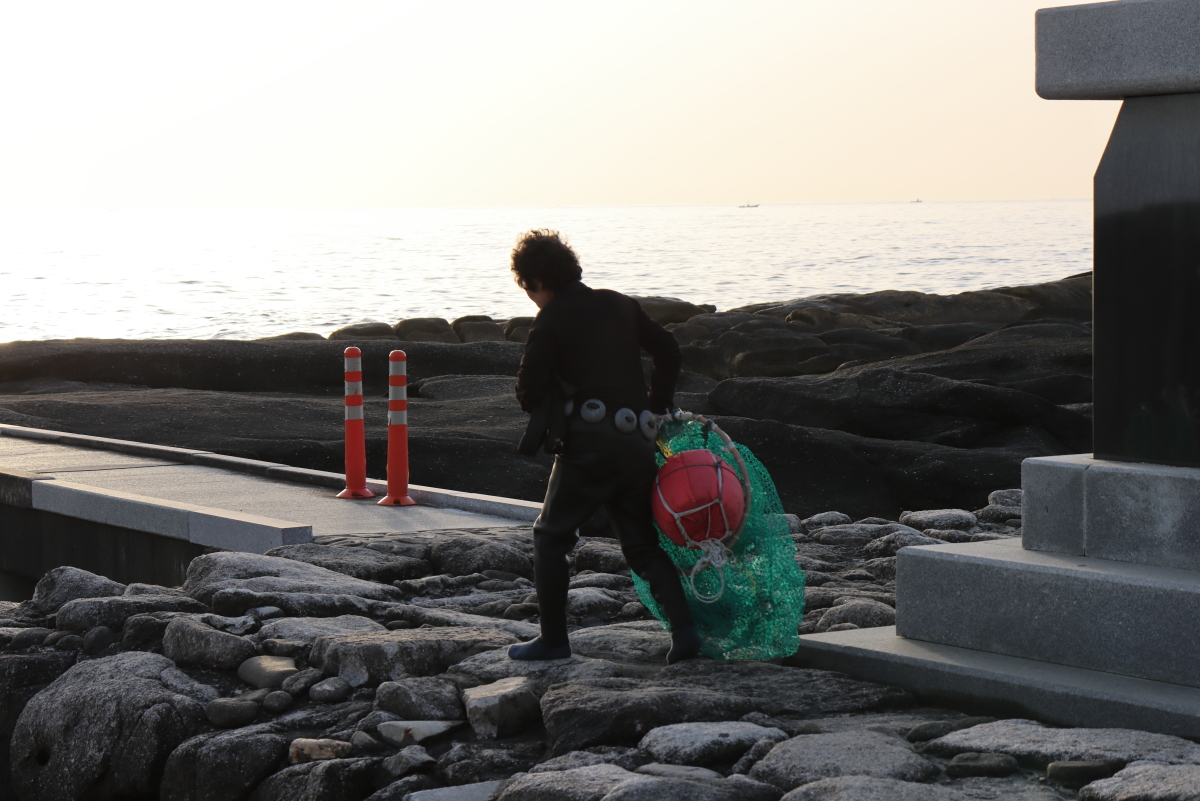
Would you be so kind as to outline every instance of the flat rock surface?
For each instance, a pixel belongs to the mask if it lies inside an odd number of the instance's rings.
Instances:
[[[385,630],[384,626],[364,616],[352,615],[342,615],[337,617],[321,618],[290,617],[266,622],[256,635],[255,640],[282,639],[310,643],[324,635],[360,632],[376,632]]]
[[[450,667],[448,672],[469,676],[483,683],[489,683],[512,677],[527,677],[531,679],[536,692],[541,695],[552,685],[568,681],[599,678],[613,678],[620,675],[619,668],[611,662],[576,655],[564,660],[548,660],[526,661],[509,659],[506,648],[477,654]]]
[[[400,677],[404,673],[415,676],[432,676],[443,672],[450,666],[466,658],[485,651],[499,649],[518,641],[516,637],[494,629],[463,627],[451,627],[330,635],[315,640],[309,664],[319,665],[326,675],[338,675],[353,686],[374,685]]]
[[[1006,753],[1027,764],[1039,767],[1058,761],[1094,760],[1114,762],[1129,762],[1144,760],[1173,764],[1200,764],[1200,745],[1174,736],[1122,729],[1052,728],[1034,721],[1022,720],[1003,720],[958,731],[929,742],[925,747],[930,754],[947,757],[967,752]]]
[[[366,548],[350,548],[322,545],[309,543],[277,547],[268,551],[266,555],[290,559],[316,565],[355,578],[385,583],[415,578],[432,572],[429,563],[421,559],[389,554]]]
[[[570,639],[573,653],[583,656],[615,662],[649,662],[663,664],[671,645],[670,635],[657,621],[638,621],[591,627],[573,632]]]
[[[902,741],[876,732],[862,731],[797,736],[778,745],[752,768],[749,775],[753,779],[769,783],[786,790],[791,790],[814,781],[841,776],[860,775],[914,782],[931,781],[939,775],[940,769],[930,761],[916,754]]]
[[[531,774],[518,778],[511,782],[499,796],[497,801],[597,801],[623,781],[634,778],[635,774],[611,764],[603,764],[560,771]]]
[[[664,762],[677,765],[705,765],[736,762],[752,745],[763,739],[782,741],[787,739],[787,734],[779,729],[766,727],[744,722],[724,722],[720,723],[699,722],[669,725],[650,730],[639,743],[638,747]]]
[[[354,578],[319,566],[284,558],[237,552],[220,552],[196,557],[189,565],[184,590],[189,596],[210,605],[214,595],[223,589],[237,589],[268,593],[310,593],[351,595],[373,600],[399,599],[400,595],[395,588],[374,582]]]
[[[1111,778],[1090,783],[1081,790],[1079,796],[1080,801],[1193,801],[1200,797],[1200,766],[1186,765],[1137,764],[1127,767]]]

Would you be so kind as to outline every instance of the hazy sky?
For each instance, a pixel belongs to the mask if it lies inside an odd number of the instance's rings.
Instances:
[[[1091,197],[1091,179],[1119,103],[1043,101],[1034,92],[1033,11],[1049,3],[1023,0],[538,0],[139,2],[7,3],[0,27],[0,207],[293,207],[788,202]]]

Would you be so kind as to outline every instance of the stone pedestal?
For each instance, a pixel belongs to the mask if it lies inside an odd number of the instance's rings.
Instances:
[[[908,687],[926,698],[1066,725],[1131,727],[1200,739],[1200,643],[1193,632],[1200,608],[1200,329],[1193,321],[1200,306],[1200,0],[1124,0],[1041,10],[1037,17],[1038,93],[1051,99],[1125,99],[1095,179],[1094,366],[1095,454],[1032,459],[1023,463],[1023,540],[905,548],[898,553],[896,627],[805,636],[794,662]]]

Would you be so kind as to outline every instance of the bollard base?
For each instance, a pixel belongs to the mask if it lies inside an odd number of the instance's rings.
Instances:
[[[358,489],[354,489],[346,488],[335,497],[341,498],[354,499],[362,499],[375,497],[375,493],[366,488]]]
[[[377,505],[394,506],[410,506],[417,505],[417,502],[407,495],[399,496],[399,497],[388,495],[379,501]]]

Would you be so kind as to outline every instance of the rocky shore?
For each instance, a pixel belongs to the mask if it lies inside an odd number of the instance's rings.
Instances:
[[[124,585],[75,568],[59,567],[42,578],[31,601],[0,608],[0,773],[0,797],[34,801],[451,801],[868,801],[1017,799],[1032,801],[1078,798],[1090,801],[1193,799],[1200,782],[1200,745],[1175,737],[1122,730],[1059,729],[990,709],[931,708],[902,690],[805,667],[793,657],[778,663],[729,663],[700,659],[665,667],[669,637],[640,603],[615,540],[584,537],[571,556],[570,616],[574,657],[556,662],[514,662],[504,649],[538,632],[528,527],[323,538],[315,544],[284,546],[265,555],[219,552],[193,559],[183,587]],[[895,552],[903,546],[1016,536],[1020,520],[1020,491],[995,492],[985,508],[916,511],[893,521],[828,512],[788,523],[809,583],[802,633],[888,625],[893,623]]]
[[[982,507],[990,491],[1018,486],[1020,461],[1025,457],[1090,451],[1091,397],[1091,275],[1042,284],[944,296],[888,291],[859,295],[829,295],[723,311],[665,298],[641,299],[646,311],[673,331],[684,351],[685,371],[676,400],[682,408],[713,415],[724,429],[755,452],[774,476],[786,511],[804,517],[835,507],[857,517],[890,517],[912,508]],[[382,477],[386,453],[384,397],[388,351],[402,347],[408,355],[413,483],[540,501],[551,462],[516,455],[525,419],[512,398],[512,385],[530,318],[496,321],[472,315],[454,321],[426,318],[355,325],[324,337],[303,332],[252,342],[220,340],[67,340],[0,344],[0,422],[145,441],[335,471],[341,465],[341,351],[351,343],[363,349],[366,387],[369,473]]]

